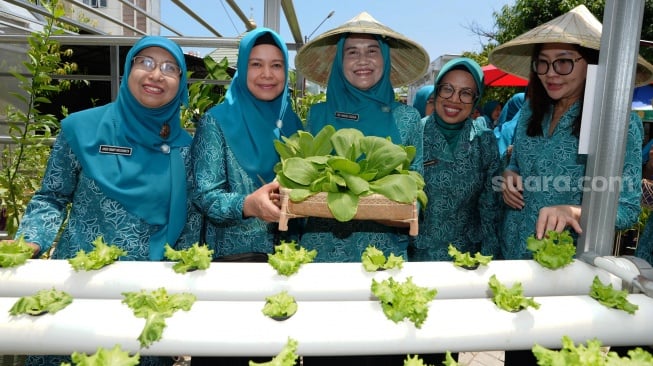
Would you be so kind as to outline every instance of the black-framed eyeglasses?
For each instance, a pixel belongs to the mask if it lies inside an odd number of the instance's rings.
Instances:
[[[543,75],[547,74],[549,70],[549,66],[552,65],[554,72],[560,75],[567,75],[573,72],[575,63],[582,59],[583,55],[579,57],[574,59],[570,58],[561,58],[557,59],[550,63],[547,61],[542,59],[534,60],[532,63],[532,71],[539,75]]]
[[[148,56],[135,56],[132,61],[133,63],[133,67],[139,69],[151,72],[158,66],[162,74],[171,77],[179,77],[181,74],[181,68],[172,62],[166,61],[159,63],[152,58]]]
[[[472,104],[477,100],[478,96],[474,90],[470,88],[455,89],[451,84],[445,83],[437,86],[436,91],[438,96],[444,99],[450,99],[458,89],[458,97],[461,103],[466,104]]]

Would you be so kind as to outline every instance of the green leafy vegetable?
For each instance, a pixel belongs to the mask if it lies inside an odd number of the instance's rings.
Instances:
[[[190,247],[183,250],[175,250],[167,244],[165,246],[165,250],[164,254],[167,259],[178,262],[173,265],[173,270],[177,273],[185,273],[189,271],[193,271],[198,269],[203,270],[209,268],[212,258],[213,250],[211,250],[206,246],[195,243]]]
[[[139,364],[140,355],[137,352],[134,356],[130,356],[128,352],[121,349],[120,345],[115,345],[113,349],[109,350],[99,347],[95,354],[87,355],[84,353],[75,352],[71,355],[71,359],[74,365],[79,366],[134,366]],[[62,363],[61,366],[71,366],[71,363]]]
[[[552,230],[546,232],[545,236],[540,240],[535,238],[533,234],[527,238],[527,249],[533,252],[533,257],[536,262],[545,267],[551,269],[557,269],[573,262],[573,258],[576,253],[576,247],[568,230],[559,233]]]
[[[431,366],[433,365],[428,365],[424,363],[424,362],[418,355],[414,355],[414,358],[407,354],[407,358],[404,361],[404,366]],[[455,366],[459,364],[453,359],[450,351],[447,351],[445,355],[445,360],[441,363],[446,366]]]
[[[22,297],[17,300],[9,311],[9,314],[14,316],[19,314],[36,315],[41,315],[47,313],[53,314],[67,307],[73,300],[72,296],[65,292],[53,289],[51,290],[40,290],[35,295]]]
[[[523,291],[521,283],[517,282],[509,289],[500,283],[496,277],[496,275],[492,275],[489,281],[489,286],[493,293],[493,302],[501,309],[511,312],[518,312],[530,306],[536,309],[539,309],[540,304],[534,301],[533,298],[525,298],[523,295]]]
[[[289,338],[285,346],[271,361],[260,363],[249,360],[249,366],[294,366],[299,356],[297,355],[296,350],[297,352],[298,343],[296,340]]]
[[[15,267],[23,264],[34,255],[34,248],[27,244],[22,236],[15,240],[0,241],[0,267],[6,268]]]
[[[127,255],[127,252],[120,248],[114,245],[109,245],[105,243],[102,236],[98,236],[92,243],[94,249],[88,253],[83,250],[78,251],[74,258],[67,259],[75,271],[84,270],[88,271],[91,270],[96,270],[113,263],[121,256]]]
[[[286,318],[291,316],[295,314],[297,310],[298,306],[296,301],[294,297],[288,294],[287,291],[283,291],[278,294],[272,296],[266,297],[266,302],[262,311],[264,315],[274,318]]]
[[[314,138],[309,132],[300,131],[287,138],[283,137],[283,142],[275,141],[275,148],[282,160],[275,167],[276,178],[282,186],[293,191],[300,190],[297,194],[290,193],[290,199],[294,202],[300,202],[318,192],[327,192],[327,204],[331,213],[336,220],[343,222],[353,219],[358,209],[359,198],[376,193],[396,202],[408,204],[418,200],[424,208],[427,202],[427,197],[423,190],[425,181],[419,172],[408,170],[416,152],[415,147],[394,144],[390,139],[373,136],[364,136],[359,129],[346,128],[335,131],[334,126],[326,125]]]
[[[437,290],[417,286],[412,281],[412,277],[408,277],[405,282],[400,283],[391,278],[378,282],[373,279],[371,288],[372,292],[381,302],[382,308],[387,318],[396,323],[406,318],[413,322],[416,327],[420,329],[428,314],[428,303],[435,298],[437,294]]]
[[[121,301],[133,310],[135,316],[146,319],[145,325],[141,333],[138,338],[141,346],[146,348],[156,341],[160,340],[165,326],[165,318],[171,317],[178,309],[188,311],[196,300],[196,296],[189,293],[184,293],[169,295],[164,288],[160,288],[149,293],[145,291],[137,292],[127,292],[123,293],[124,299]]]
[[[596,275],[591,286],[589,295],[603,305],[612,308],[623,310],[630,314],[634,314],[638,309],[638,305],[630,303],[627,299],[628,291],[624,290],[615,290],[611,284],[605,286]]]
[[[366,271],[371,272],[388,269],[397,268],[401,269],[403,266],[404,258],[400,256],[396,256],[392,252],[387,259],[383,252],[375,247],[370,245],[365,250],[362,254],[361,261],[363,266]]]
[[[621,357],[615,352],[604,352],[601,348],[602,344],[599,340],[595,339],[587,341],[587,346],[580,344],[577,348],[568,336],[563,336],[562,341],[563,348],[559,350],[551,350],[537,344],[533,346],[532,351],[536,358],[539,366],[626,366],[630,365],[635,366],[653,365],[653,355],[640,348],[633,349],[628,351],[628,357]]]
[[[317,254],[316,250],[307,251],[305,248],[299,246],[294,240],[290,242],[284,241],[282,240],[280,244],[276,246],[274,254],[268,254],[268,262],[280,275],[289,276],[297,272],[302,264],[308,263],[312,262]]]
[[[449,244],[448,249],[448,254],[454,258],[454,265],[459,267],[472,268],[478,267],[480,265],[486,265],[492,260],[492,256],[485,256],[478,252],[472,257],[469,252],[462,253],[455,247],[451,244]]]

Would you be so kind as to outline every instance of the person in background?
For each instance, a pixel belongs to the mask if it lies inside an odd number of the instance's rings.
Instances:
[[[88,253],[94,249],[92,242],[101,235],[107,244],[114,245],[128,252],[119,260],[148,261],[161,261],[164,257],[164,245],[169,244],[177,249],[183,249],[197,242],[199,219],[190,202],[192,183],[190,152],[191,137],[180,125],[180,107],[188,101],[186,66],[182,49],[171,40],[156,36],[145,36],[135,43],[126,56],[123,79],[116,100],[106,105],[73,113],[61,121],[61,130],[52,149],[41,188],[34,195],[28,205],[16,235],[31,243],[39,254],[49,252],[63,223],[67,221],[60,238],[50,257],[56,259],[72,259],[81,249]],[[27,356],[26,365],[59,365],[62,361],[71,362],[68,356]],[[141,357],[140,365],[171,365],[173,361],[171,357]]]
[[[422,118],[429,116],[433,113],[434,109],[434,85],[427,85],[420,88],[417,92],[415,96],[412,104],[419,112]]]
[[[649,215],[645,226],[638,239],[634,255],[645,260],[649,263],[653,264],[653,218]],[[643,165],[642,172],[642,178],[648,180],[653,180],[653,140],[651,140],[642,148],[642,161]],[[649,200],[653,199],[653,197],[645,197]],[[643,192],[643,195],[647,195],[647,192]]]
[[[496,100],[490,100],[485,103],[482,107],[482,112],[484,117],[486,121],[487,128],[492,129],[495,127],[502,110],[502,103]]]
[[[473,255],[477,252],[498,258],[499,250],[498,228],[502,217],[501,193],[492,186],[492,178],[502,175],[496,141],[491,130],[487,129],[482,119],[474,120],[469,117],[482,95],[484,86],[482,69],[476,62],[468,58],[455,58],[443,66],[435,81],[435,113],[425,118],[423,151],[425,188],[429,203],[420,219],[420,233],[409,248],[409,261],[444,261],[451,260],[448,250],[449,243],[462,252],[469,252]]]
[[[280,161],[273,142],[284,136],[290,136],[302,127],[301,121],[291,108],[288,85],[289,71],[288,54],[285,42],[272,30],[265,28],[256,28],[245,35],[240,42],[236,72],[230,84],[223,102],[212,108],[200,119],[192,145],[196,189],[192,198],[204,216],[203,239],[212,248],[216,259],[248,253],[263,254],[262,258],[267,258],[266,253],[272,253],[280,235],[277,224],[280,216],[279,187],[273,168]]]
[[[526,101],[522,107],[515,131],[514,147],[502,184],[503,197],[507,207],[503,228],[502,253],[505,259],[531,259],[533,254],[527,249],[527,238],[532,235],[541,240],[549,229],[559,232],[568,229],[581,234],[581,202],[584,187],[575,184],[584,184],[587,156],[578,153],[579,136],[588,64],[598,63],[601,35],[600,23],[583,4],[568,12],[494,49],[490,55],[490,62],[503,70],[529,79]],[[640,210],[642,123],[636,113],[631,113],[628,124],[622,180],[615,225],[617,229],[629,228],[637,221]],[[506,352],[505,365],[536,365],[531,350]],[[641,59],[636,83],[649,83],[653,75],[653,66]]]
[[[332,125],[335,129],[352,128],[360,130],[364,135],[390,138],[393,143],[416,146],[417,153],[410,169],[421,172],[422,160],[422,129],[420,114],[415,108],[396,102],[393,86],[407,85],[423,76],[429,64],[428,54],[420,45],[383,25],[367,13],[363,12],[342,25],[326,32],[315,38],[302,47],[296,55],[295,64],[299,72],[310,80],[327,86],[326,101],[312,106],[307,117],[307,130],[314,135],[328,125]],[[391,253],[406,258],[406,250],[408,243],[408,230],[404,227],[397,227],[370,220],[355,220],[342,222],[332,219],[309,217],[306,221],[300,243],[308,250],[317,250],[316,262],[360,262],[362,253],[368,246],[373,245],[387,255]],[[304,358],[304,365],[356,365],[401,364],[406,355],[388,355],[382,356],[331,357]]]
[[[502,110],[501,114],[494,129],[494,133],[497,140],[500,157],[504,160],[508,160],[512,149],[514,135],[514,131],[519,115],[519,111],[525,100],[525,92],[520,92],[514,94],[506,103]]]

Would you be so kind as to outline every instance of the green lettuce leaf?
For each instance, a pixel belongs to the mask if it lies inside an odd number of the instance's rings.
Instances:
[[[76,272],[80,270],[90,271],[91,270],[97,270],[115,262],[119,257],[127,254],[127,252],[120,248],[114,245],[109,245],[105,243],[102,236],[98,236],[92,243],[94,249],[87,253],[83,250],[78,251],[76,255],[72,258],[68,259],[68,261],[72,267]]]
[[[290,242],[284,241],[282,240],[280,244],[276,246],[274,254],[268,254],[268,263],[276,270],[279,275],[289,276],[297,272],[302,264],[311,263],[317,254],[316,250],[307,251],[305,248],[299,246],[294,240]]]
[[[283,291],[275,295],[266,297],[266,302],[262,311],[264,315],[273,318],[280,318],[289,317],[295,314],[298,308],[297,302],[294,297],[288,294],[287,291]]]
[[[523,291],[521,283],[517,282],[509,289],[499,282],[495,275],[491,275],[489,282],[489,286],[493,294],[493,302],[501,309],[511,312],[518,312],[530,306],[536,309],[539,309],[540,304],[534,301],[533,298],[525,298],[523,295]]]
[[[190,247],[183,250],[175,250],[167,244],[165,246],[164,256],[171,261],[178,261],[173,266],[173,270],[177,273],[185,273],[189,271],[193,271],[198,269],[203,270],[209,268],[212,258],[213,250],[208,249],[207,245],[199,245],[199,243],[195,243]]]
[[[630,303],[627,299],[628,291],[624,290],[617,290],[613,288],[612,284],[604,285],[596,275],[591,286],[589,295],[603,305],[610,308],[619,309],[625,311],[630,314],[634,314],[638,309],[638,305]]]
[[[545,236],[541,239],[536,239],[533,234],[527,238],[527,249],[533,252],[533,256],[534,260],[544,267],[551,269],[557,269],[565,266],[573,262],[573,258],[576,253],[576,247],[568,230],[559,233],[552,230],[546,232]]]
[[[9,314],[15,316],[20,314],[33,315],[35,316],[47,313],[53,314],[67,307],[73,300],[71,295],[63,291],[58,291],[53,288],[52,290],[40,290],[35,295],[22,297],[17,300],[9,311]]]
[[[430,301],[434,299],[437,294],[437,290],[417,286],[412,281],[412,277],[408,277],[405,282],[401,283],[397,282],[392,277],[379,283],[373,278],[371,289],[373,294],[380,300],[383,311],[387,318],[396,323],[405,319],[412,321],[416,328],[420,328],[428,315],[428,305]]]
[[[260,363],[249,360],[249,366],[294,366],[296,362],[299,357],[296,353],[297,351],[298,343],[296,340],[289,338],[285,346],[271,361]]]
[[[147,319],[145,325],[141,333],[138,338],[141,347],[147,348],[153,343],[161,339],[165,326],[165,319],[172,316],[178,310],[189,311],[196,300],[196,296],[189,293],[183,293],[168,295],[167,291],[163,288],[158,289],[150,292],[143,290],[139,292],[125,292],[121,294],[125,297],[122,302],[132,309],[136,317]]]
[[[361,261],[363,266],[366,271],[371,272],[388,269],[397,268],[402,269],[404,261],[402,256],[396,256],[392,252],[387,259],[383,252],[374,246],[371,245],[366,248],[361,257]]]
[[[563,336],[562,341],[562,348],[559,350],[551,350],[537,344],[533,346],[532,351],[540,366],[644,366],[653,364],[653,355],[640,348],[628,351],[629,357],[621,357],[615,352],[611,351],[606,353],[602,348],[602,344],[598,339],[587,340],[587,346],[581,345],[575,346],[572,340],[567,336]]]
[[[34,255],[34,248],[27,244],[22,236],[15,240],[0,241],[0,267],[6,268],[19,266],[23,264]]]
[[[463,267],[472,268],[476,267],[480,265],[486,265],[492,260],[492,256],[485,256],[478,252],[473,256],[468,252],[462,253],[455,247],[450,243],[448,247],[448,254],[453,257],[455,266]]]
[[[113,349],[107,350],[101,347],[98,348],[95,354],[89,355],[85,353],[74,352],[71,356],[71,359],[74,365],[79,366],[134,366],[139,364],[140,355],[137,352],[134,356],[130,356],[128,352],[121,349],[120,345],[115,345]],[[72,366],[68,363],[62,363],[61,366]]]

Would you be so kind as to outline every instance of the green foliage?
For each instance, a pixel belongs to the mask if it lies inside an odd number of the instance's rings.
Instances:
[[[189,293],[182,293],[169,295],[164,287],[150,292],[143,290],[139,292],[124,292],[122,302],[132,309],[136,317],[142,318],[146,318],[146,323],[141,333],[138,338],[141,347],[147,348],[153,343],[161,339],[163,331],[166,326],[165,319],[172,316],[178,310],[189,311],[196,300],[196,296]]]
[[[212,258],[213,250],[211,250],[205,245],[199,245],[198,243],[194,243],[191,247],[184,250],[175,250],[168,244],[165,245],[165,250],[164,255],[167,259],[178,262],[173,265],[173,270],[177,273],[185,273],[189,271],[193,271],[198,269],[203,270],[209,268]]]
[[[188,106],[183,106],[181,110],[181,120],[183,128],[192,128],[202,115],[211,107],[220,103],[224,97],[225,91],[225,86],[203,81],[198,81],[193,83],[189,87],[189,101]],[[228,60],[225,56],[220,62],[215,62],[208,54],[203,60],[207,73],[205,80],[229,80],[230,78],[227,71],[229,66]],[[188,77],[192,76],[192,72],[188,72]]]
[[[537,344],[533,346],[532,351],[537,360],[537,364],[541,366],[626,366],[630,365],[635,366],[653,365],[653,356],[639,347],[628,351],[628,357],[621,357],[615,352],[603,352],[600,341],[596,339],[588,340],[587,346],[581,345],[575,346],[572,339],[567,336],[563,336],[562,341],[562,349],[558,350],[551,350]]]
[[[268,263],[276,270],[279,275],[290,276],[298,271],[302,264],[304,264],[312,262],[317,254],[317,250],[312,250],[308,251],[304,248],[299,246],[295,241],[287,242],[282,240],[281,243],[274,248],[274,254],[268,254]]]
[[[386,258],[383,252],[377,248],[371,245],[369,245],[362,254],[361,261],[363,266],[366,271],[371,272],[395,268],[402,269],[404,261],[402,256],[395,256],[393,252]]]
[[[258,363],[250,360],[249,362],[249,366],[294,366],[299,356],[296,354],[298,345],[298,341],[291,338],[289,338],[286,344],[282,350],[271,360],[267,362]]]
[[[628,292],[627,290],[617,290],[613,288],[612,284],[604,285],[596,275],[590,289],[590,296],[606,307],[623,310],[630,314],[634,314],[638,309],[638,305],[632,304],[627,300]]]
[[[0,241],[0,267],[6,268],[19,266],[23,264],[34,255],[34,248],[26,244],[22,236],[16,240],[4,241]]]
[[[520,282],[515,283],[511,288],[508,288],[498,281],[495,274],[489,280],[489,286],[493,294],[493,301],[497,307],[509,312],[518,312],[530,306],[538,310],[540,305],[531,298],[527,298],[523,296],[523,289]]]
[[[482,265],[486,265],[492,260],[492,256],[483,256],[480,252],[476,252],[473,257],[470,252],[461,252],[455,247],[450,243],[448,247],[448,254],[453,258],[453,262],[455,266],[467,268],[475,268],[482,264]]]
[[[298,116],[301,120],[304,125],[306,124],[308,113],[311,107],[315,104],[326,101],[326,94],[322,92],[318,94],[313,94],[307,93],[303,96],[295,96],[292,100],[292,105],[293,109]]]
[[[72,296],[65,292],[52,289],[50,290],[40,290],[34,295],[19,298],[9,311],[9,314],[14,316],[22,314],[37,316],[47,313],[53,314],[67,307],[73,300]]]
[[[351,128],[336,130],[331,125],[327,125],[313,137],[309,132],[300,131],[280,141],[275,141],[275,148],[282,160],[275,167],[276,178],[284,188],[291,189],[290,198],[293,202],[300,202],[317,193],[327,192],[327,204],[331,213],[336,220],[343,222],[351,220],[356,215],[360,197],[376,193],[396,202],[408,204],[419,200],[424,208],[428,200],[423,190],[424,184],[423,177],[417,172],[408,170],[416,152],[413,146],[396,145],[391,140],[375,136],[364,136],[359,130]]]
[[[437,290],[418,286],[412,281],[412,277],[408,277],[405,282],[397,282],[391,277],[378,283],[374,278],[371,287],[372,293],[380,300],[383,311],[387,318],[396,323],[405,319],[412,321],[416,328],[421,328],[428,315],[428,304],[434,299],[437,294]]]
[[[73,258],[68,259],[69,263],[75,271],[83,270],[88,271],[93,270],[97,270],[115,262],[119,257],[127,254],[127,252],[114,245],[109,245],[104,241],[102,236],[98,236],[93,242],[94,249],[87,253],[83,250],[78,251]]]
[[[553,230],[547,231],[542,239],[537,239],[533,234],[527,238],[527,249],[533,252],[533,256],[534,260],[544,267],[551,269],[557,269],[565,266],[573,262],[573,258],[576,253],[576,247],[568,230],[559,233]]]
[[[134,356],[130,356],[128,352],[121,349],[120,345],[116,344],[112,350],[107,350],[102,347],[98,348],[95,354],[89,355],[85,353],[73,352],[71,359],[74,365],[79,366],[112,366],[116,365],[125,366],[135,366],[139,364],[140,355],[137,352]],[[71,366],[71,363],[62,363],[62,366]]]
[[[52,75],[67,74],[76,71],[76,64],[61,61],[63,56],[70,56],[71,50],[61,50],[58,42],[51,40],[53,36],[61,35],[63,31],[57,27],[58,19],[64,15],[63,5],[57,0],[40,1],[50,15],[45,18],[46,23],[41,31],[32,33],[28,39],[27,61],[23,63],[30,77],[25,76],[17,72],[11,72],[23,93],[11,93],[18,102],[14,105],[9,105],[6,112],[9,126],[9,134],[13,143],[2,151],[2,169],[0,176],[0,202],[7,211],[7,219],[6,230],[9,236],[14,236],[28,201],[40,184],[49,152],[46,141],[51,138],[60,124],[53,115],[41,113],[39,107],[50,103],[49,97],[69,88],[70,81],[53,82]]]
[[[297,302],[296,302],[294,297],[290,295],[285,290],[275,295],[266,297],[266,302],[262,311],[264,315],[273,318],[280,319],[289,317],[295,314],[298,308]]]

